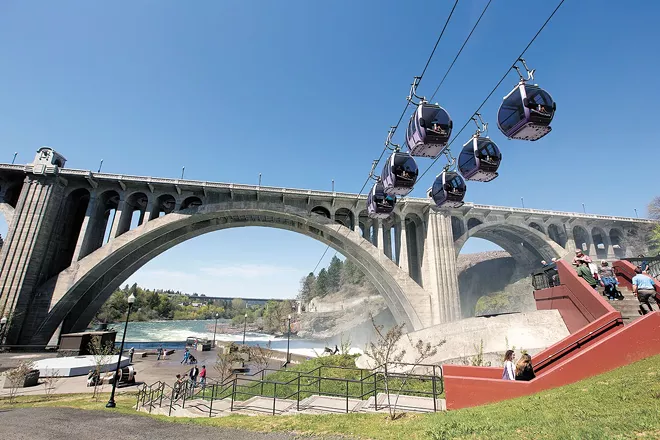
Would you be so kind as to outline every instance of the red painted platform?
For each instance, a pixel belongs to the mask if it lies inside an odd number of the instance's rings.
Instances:
[[[625,326],[619,313],[581,278],[577,277],[574,269],[567,262],[561,261],[557,263],[561,286],[535,291],[538,310],[557,309],[572,334],[535,356],[533,362],[537,377],[529,382],[501,380],[502,367],[480,367],[445,365],[443,369],[447,406],[449,410],[481,405],[526,395],[572,383],[660,353],[660,312],[653,312]]]

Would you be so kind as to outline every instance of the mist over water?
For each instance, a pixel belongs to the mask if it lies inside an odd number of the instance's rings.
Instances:
[[[133,346],[138,349],[154,349],[159,347],[179,349],[183,348],[188,337],[206,338],[212,341],[214,336],[212,331],[214,320],[170,320],[166,321],[129,322],[127,332],[125,347]],[[290,352],[311,357],[321,354],[326,346],[332,347],[340,343],[339,338],[331,338],[327,340],[299,339],[293,336],[290,340]],[[265,347],[270,341],[272,349],[286,352],[287,346],[287,336],[279,337],[262,333],[246,332],[246,344]],[[233,341],[241,343],[243,339],[243,332],[235,334],[216,333],[215,341]],[[109,324],[108,328],[118,331],[116,341],[121,341],[124,327],[123,323]],[[218,320],[218,324],[225,324],[231,322],[227,320]]]

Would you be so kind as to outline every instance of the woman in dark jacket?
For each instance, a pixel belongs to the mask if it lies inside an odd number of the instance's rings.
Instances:
[[[535,372],[534,374],[531,358],[528,354],[523,354],[519,360],[516,365],[516,371],[515,380],[525,381],[529,381],[535,378]]]

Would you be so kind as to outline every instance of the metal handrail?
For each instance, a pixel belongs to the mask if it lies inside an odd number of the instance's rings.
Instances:
[[[346,398],[346,413],[350,412],[349,398],[363,400],[368,396],[374,396],[374,408],[378,410],[377,392],[388,390],[381,383],[387,379],[432,381],[432,391],[416,390],[402,385],[398,393],[433,397],[433,409],[437,412],[437,397],[444,392],[441,366],[430,364],[413,364],[401,362],[392,362],[388,364],[380,364],[365,375],[366,370],[355,367],[329,366],[320,366],[307,371],[284,370],[294,376],[288,380],[268,380],[265,376],[267,371],[282,372],[283,370],[265,368],[251,374],[236,374],[222,382],[215,380],[194,392],[197,387],[188,381],[182,382],[183,385],[178,394],[182,396],[181,407],[185,408],[186,401],[196,396],[204,401],[209,400],[208,405],[204,403],[195,403],[208,409],[209,417],[213,416],[213,401],[231,399],[230,411],[234,411],[234,405],[238,395],[255,397],[261,396],[273,399],[271,414],[276,415],[276,403],[279,398],[285,400],[295,397],[298,410],[303,393],[322,396],[341,397]],[[141,397],[145,406],[148,393],[149,397],[150,412],[156,400],[162,405],[163,399],[168,399],[165,395],[165,387],[171,388],[170,407],[170,415],[173,405],[178,405],[179,396],[175,397],[175,389],[161,381],[148,386],[145,384],[138,394],[138,408]],[[432,369],[432,374],[407,374],[388,371],[388,365],[412,366]],[[331,370],[360,371],[360,379],[332,377],[324,377],[321,373],[324,368]],[[323,381],[344,383],[344,392],[324,391],[321,386]],[[360,389],[359,393],[350,393],[351,384],[359,385]],[[264,385],[272,385],[272,395],[264,393]],[[291,393],[286,389],[291,386],[295,387]],[[260,387],[260,392],[253,392],[256,386]],[[207,391],[210,387],[210,396],[207,396]],[[438,386],[438,378],[440,378],[440,386]],[[278,397],[278,389],[282,396]]]

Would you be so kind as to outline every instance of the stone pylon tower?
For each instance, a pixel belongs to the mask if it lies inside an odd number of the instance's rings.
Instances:
[[[37,287],[54,274],[53,260],[59,244],[57,239],[58,217],[64,197],[66,181],[58,176],[60,168],[64,166],[66,159],[51,148],[43,147],[38,151],[32,164],[28,165],[28,170],[13,217],[9,225],[6,241],[0,252],[0,315],[8,317],[8,323],[3,342],[7,344],[19,344],[28,340],[31,335],[21,335],[22,330],[31,328],[48,313],[51,298],[40,298],[36,293]]]

